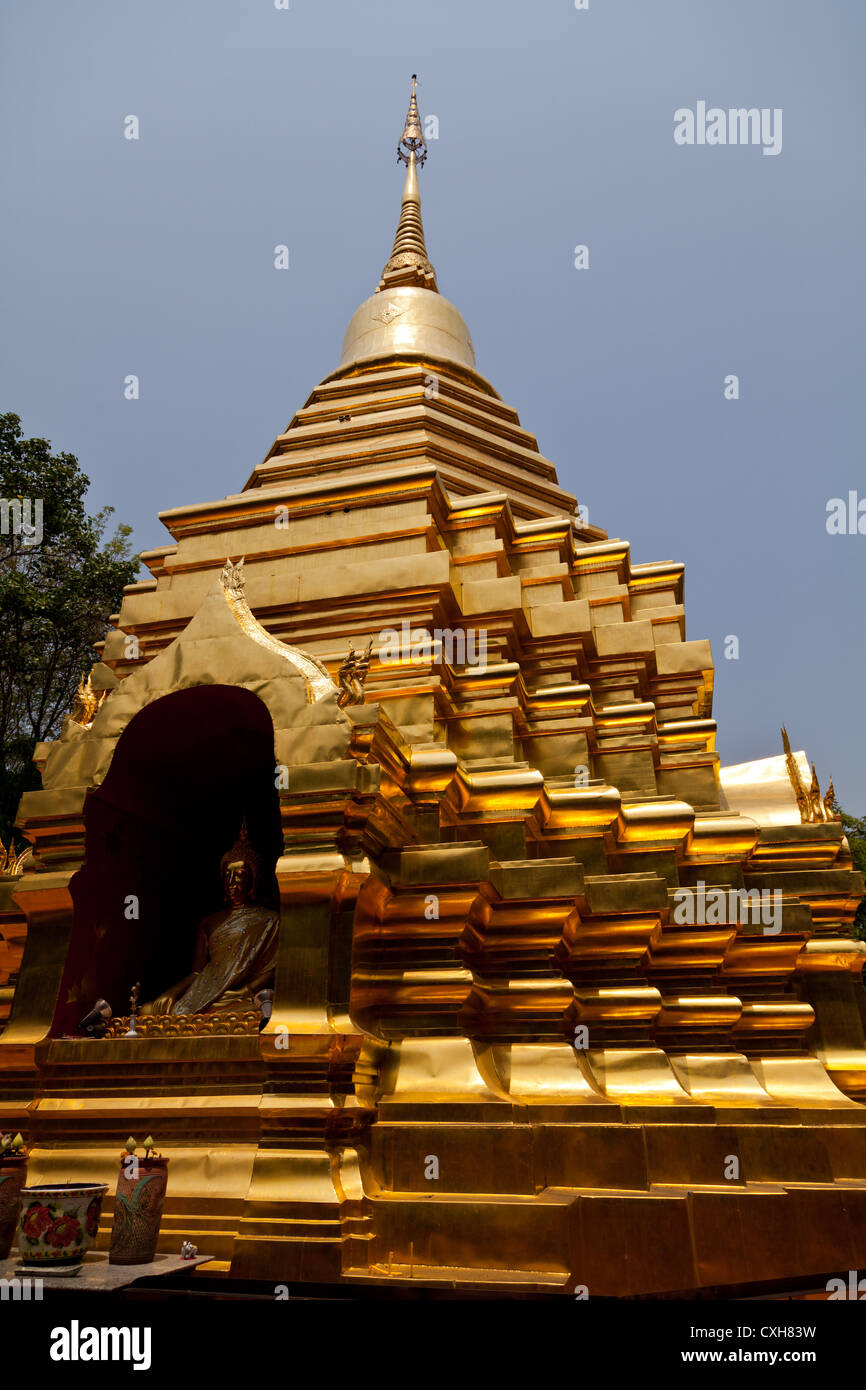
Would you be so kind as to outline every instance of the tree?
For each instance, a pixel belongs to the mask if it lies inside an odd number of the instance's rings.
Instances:
[[[834,808],[839,812],[851,851],[854,869],[860,871],[866,878],[866,817],[854,817],[842,812],[838,805]],[[866,941],[866,896],[859,904],[853,925],[853,933],[856,938]]]
[[[140,561],[130,553],[131,526],[119,525],[107,540],[103,535],[113,508],[107,507],[90,516],[83,501],[90,482],[71,453],[52,454],[50,442],[40,438],[24,439],[18,415],[0,413],[0,839],[8,843],[22,792],[39,786],[39,775],[31,760],[37,742],[56,737],[71,706],[79,680],[98,658],[93,644],[106,636],[109,614],[118,611],[124,586],[135,579]]]

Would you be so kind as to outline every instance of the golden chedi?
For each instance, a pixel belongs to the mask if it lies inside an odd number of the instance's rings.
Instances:
[[[861,975],[865,948],[850,933],[862,887],[843,832],[800,751],[720,769],[712,715],[713,663],[708,641],[685,638],[682,564],[634,562],[628,543],[587,524],[517,416],[479,372],[463,317],[440,293],[424,240],[417,176],[426,152],[414,89],[400,153],[407,169],[397,235],[377,288],[351,318],[338,368],[316,387],[236,495],[162,512],[171,542],[144,555],[150,578],[129,587],[98,662],[58,740],[37,750],[43,789],[24,795],[17,824],[34,853],[0,883],[7,1019],[0,1041],[0,1128],[26,1135],[33,1181],[112,1181],[116,1151],[144,1106],[173,1163],[160,1244],[173,1251],[187,1236],[235,1277],[523,1289],[626,1295],[774,1287],[866,1265],[866,1046]],[[133,981],[157,1011],[85,1038],[80,1021],[101,1000],[121,1014]]]

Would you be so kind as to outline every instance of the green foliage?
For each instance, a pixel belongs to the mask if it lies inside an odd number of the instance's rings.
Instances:
[[[866,817],[859,818],[848,815],[837,806],[851,851],[854,869],[860,871],[866,878]],[[866,941],[866,897],[860,902],[854,922],[853,933],[856,938]]]
[[[84,504],[89,482],[72,453],[52,454],[49,440],[24,438],[18,415],[0,413],[0,499],[42,499],[41,544],[30,544],[10,526],[0,537],[0,838],[8,843],[22,792],[39,786],[39,775],[31,760],[37,742],[56,737],[70,709],[79,680],[99,657],[92,645],[106,636],[108,615],[118,610],[124,585],[134,581],[140,561],[130,553],[131,527],[120,524],[108,538],[103,535],[113,508],[107,507],[90,516]]]

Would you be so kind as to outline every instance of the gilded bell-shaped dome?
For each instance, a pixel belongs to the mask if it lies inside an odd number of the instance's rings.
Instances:
[[[390,356],[411,356],[444,359],[475,370],[475,356],[469,331],[463,318],[455,306],[435,291],[412,286],[396,286],[385,291],[378,291],[358,308],[349,323],[343,345],[340,369],[361,361]]]

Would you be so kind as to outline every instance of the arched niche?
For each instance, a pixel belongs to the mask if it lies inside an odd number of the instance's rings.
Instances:
[[[246,816],[249,837],[270,870],[260,884],[259,899],[277,906],[273,866],[282,850],[279,802],[275,781],[274,727],[268,708],[258,697],[240,686],[211,684],[179,690],[150,702],[131,719],[119,737],[105,779],[87,795],[85,806],[85,866],[72,878],[73,924],[53,1034],[72,1032],[98,996],[108,998],[115,1013],[126,1013],[131,985],[140,980],[142,1001],[151,999],[190,970],[198,922],[223,904],[219,865]]]

